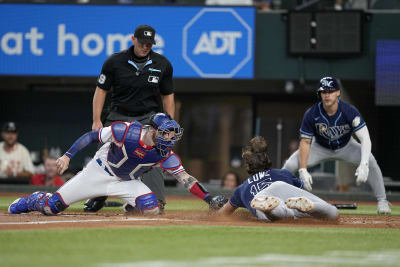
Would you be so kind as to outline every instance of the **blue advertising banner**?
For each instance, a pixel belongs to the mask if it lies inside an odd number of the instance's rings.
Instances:
[[[191,78],[253,78],[255,11],[253,7],[234,7],[230,8],[166,6],[103,6],[58,5],[34,5],[0,4],[0,75],[39,75],[62,76],[98,76],[104,60],[113,53],[127,48],[132,44],[131,37],[136,26],[147,23],[156,29],[156,44],[152,49],[166,56],[171,62],[174,68],[174,77]]]

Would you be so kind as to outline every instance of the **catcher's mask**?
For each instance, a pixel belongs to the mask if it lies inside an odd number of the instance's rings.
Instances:
[[[149,123],[156,131],[155,137],[156,149],[158,150],[162,157],[164,157],[168,155],[170,149],[174,146],[177,141],[181,139],[183,134],[183,130],[177,122],[172,119],[169,115],[162,113],[157,113],[152,116]]]
[[[320,97],[321,92],[326,91],[335,91],[340,90],[340,87],[338,82],[336,78],[332,77],[325,77],[320,80],[318,89],[317,90],[317,94],[319,99]]]

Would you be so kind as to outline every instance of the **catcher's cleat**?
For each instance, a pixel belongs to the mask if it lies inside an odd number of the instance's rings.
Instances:
[[[19,198],[14,201],[8,208],[8,213],[13,214],[17,214],[24,213],[28,212],[27,197],[22,197],[24,198]]]
[[[275,197],[269,197],[265,198],[255,198],[251,201],[250,206],[255,209],[258,210],[265,212],[269,212],[276,208],[280,203],[280,199]]]
[[[312,201],[305,197],[291,197],[293,198],[288,198],[285,203],[288,208],[292,209],[296,209],[299,211],[303,212],[307,212],[311,211],[314,207],[314,205]]]
[[[391,214],[391,210],[389,205],[390,203],[386,200],[382,200],[378,201],[377,209],[377,213],[380,214],[385,214],[389,215]]]

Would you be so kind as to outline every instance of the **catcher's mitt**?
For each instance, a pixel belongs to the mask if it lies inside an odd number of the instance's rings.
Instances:
[[[209,206],[211,211],[216,211],[220,209],[224,206],[224,204],[228,202],[228,200],[225,196],[221,195],[216,195],[218,196],[211,197],[210,201],[209,202]]]

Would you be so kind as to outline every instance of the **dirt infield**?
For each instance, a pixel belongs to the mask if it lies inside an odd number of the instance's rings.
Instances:
[[[91,214],[67,210],[58,216],[44,216],[38,212],[34,212],[27,214],[11,215],[4,211],[0,211],[0,230],[10,230],[62,228],[91,228],[112,227],[153,226],[179,225],[240,226],[289,226],[330,227],[353,228],[393,228],[400,229],[400,216],[371,216],[341,215],[338,221],[333,222],[310,219],[290,220],[268,223],[259,221],[248,212],[236,212],[232,217],[217,217],[205,211],[167,211],[164,215],[152,216],[127,215],[122,212],[111,211],[102,211],[95,214]],[[172,199],[180,199],[175,197]]]

